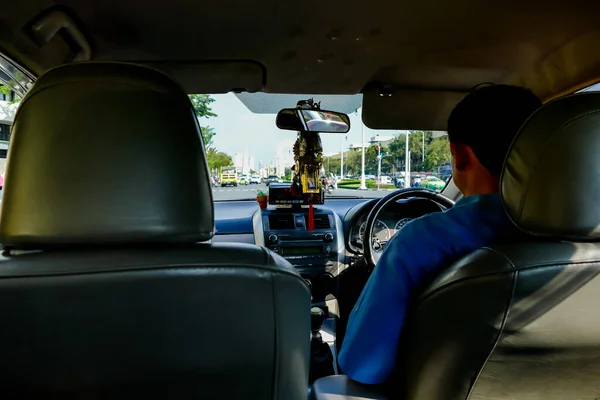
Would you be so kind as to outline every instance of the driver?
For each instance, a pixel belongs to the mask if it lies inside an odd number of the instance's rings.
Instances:
[[[395,366],[399,339],[409,301],[423,284],[427,283],[453,262],[476,249],[512,239],[521,234],[510,221],[504,210],[499,193],[499,178],[504,160],[513,139],[524,122],[542,103],[531,91],[520,87],[504,85],[493,85],[473,90],[453,109],[448,121],[448,136],[451,147],[453,180],[464,196],[449,210],[419,217],[405,225],[388,243],[350,315],[346,334],[338,360],[341,368],[351,379],[368,384],[380,384],[388,378]]]

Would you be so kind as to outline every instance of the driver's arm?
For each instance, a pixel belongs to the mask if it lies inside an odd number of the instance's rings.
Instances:
[[[395,366],[398,344],[409,299],[418,285],[427,277],[442,267],[448,256],[447,251],[439,242],[446,240],[442,227],[445,221],[443,213],[436,213],[419,218],[408,223],[390,240],[351,313],[338,362],[344,373],[356,381],[368,384],[381,384],[388,378]]]

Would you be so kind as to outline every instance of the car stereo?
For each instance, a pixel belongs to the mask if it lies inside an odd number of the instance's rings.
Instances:
[[[326,263],[328,259],[337,260],[337,234],[334,217],[332,213],[317,209],[314,214],[314,230],[307,230],[307,222],[308,214],[306,209],[265,210],[262,214],[262,220],[265,246],[274,252],[289,260],[295,265],[299,264],[304,265],[318,264],[322,265]]]

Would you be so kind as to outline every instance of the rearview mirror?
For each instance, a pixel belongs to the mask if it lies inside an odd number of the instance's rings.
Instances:
[[[341,113],[332,111],[296,108],[291,108],[287,109],[282,109],[277,115],[276,124],[279,129],[301,131],[328,133],[347,133],[350,128],[350,121],[348,115]]]

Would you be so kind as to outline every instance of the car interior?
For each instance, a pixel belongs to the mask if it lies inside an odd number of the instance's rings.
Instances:
[[[600,2],[471,1],[340,2],[312,4],[266,0],[260,2],[23,0],[2,2],[0,17],[0,80],[20,101],[14,106],[0,208],[0,316],[0,398],[145,398],[368,400],[600,399],[600,277],[600,184],[590,178],[600,171],[600,93],[586,89],[600,81]],[[202,129],[188,95],[234,93],[252,113],[275,113],[311,96],[322,98],[323,106],[345,116],[335,129],[350,129],[349,115],[360,106],[362,124],[372,130],[425,130],[444,132],[451,109],[480,83],[512,84],[529,88],[545,102],[521,128],[505,159],[499,189],[507,216],[523,234],[512,243],[481,248],[450,264],[412,300],[400,339],[395,372],[383,385],[366,385],[350,380],[336,363],[351,311],[390,238],[412,219],[450,209],[462,195],[451,178],[441,191],[418,187],[390,190],[378,197],[328,196],[321,204],[260,207],[254,199],[216,201]],[[275,174],[267,189],[274,194],[283,183]]]

